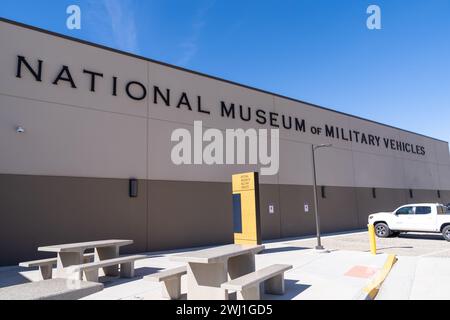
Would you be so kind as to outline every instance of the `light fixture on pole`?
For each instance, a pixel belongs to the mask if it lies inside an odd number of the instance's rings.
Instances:
[[[312,154],[313,176],[313,184],[314,198],[315,220],[316,224],[317,246],[314,248],[317,250],[324,250],[324,248],[321,243],[320,230],[320,221],[318,211],[317,185],[316,177],[315,156],[315,150],[321,148],[330,147],[333,145],[331,144],[326,144],[314,145],[313,143],[312,148]]]

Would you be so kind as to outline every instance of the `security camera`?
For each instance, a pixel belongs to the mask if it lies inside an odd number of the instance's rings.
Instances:
[[[23,127],[19,126],[16,128],[16,132],[19,133],[24,133],[25,131],[25,129]]]

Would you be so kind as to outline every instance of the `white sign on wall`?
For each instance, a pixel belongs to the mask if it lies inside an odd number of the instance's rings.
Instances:
[[[304,204],[304,212],[307,213],[309,212],[309,205],[306,201]]]

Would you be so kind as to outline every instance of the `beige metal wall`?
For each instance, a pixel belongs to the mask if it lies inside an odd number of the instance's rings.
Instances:
[[[0,120],[0,173],[105,178],[136,178],[149,180],[229,182],[231,174],[248,170],[259,170],[258,166],[176,166],[170,159],[171,150],[174,145],[170,140],[172,132],[179,128],[193,129],[193,122],[201,120],[204,126],[224,130],[228,128],[271,128],[253,121],[247,122],[240,119],[221,117],[220,102],[252,107],[253,114],[256,108],[306,120],[305,133],[280,128],[280,170],[278,175],[260,177],[263,184],[311,185],[311,143],[333,143],[333,147],[319,152],[317,158],[318,184],[346,187],[412,188],[436,190],[450,190],[450,160],[448,143],[375,123],[235,84],[89,45],[5,22],[0,20],[0,40],[2,44],[0,58]],[[426,154],[421,156],[374,146],[313,135],[308,128],[325,124],[356,130],[425,146]],[[36,67],[38,58],[43,60],[42,82],[38,82],[24,66],[21,79],[16,77],[18,55],[25,56],[32,66]],[[131,100],[124,92],[125,83],[137,80],[146,86],[148,94],[143,101]],[[64,64],[69,67],[77,88],[73,88],[65,81],[56,86],[52,83]],[[166,106],[161,99],[155,104],[152,95],[154,85],[171,91],[171,106]],[[103,77],[96,80],[96,92],[90,92],[90,77],[83,73],[84,69],[104,73]],[[184,107],[176,108],[175,104],[183,92],[187,93],[193,110]],[[197,95],[202,97],[202,105],[210,114],[196,112]],[[112,76],[118,77],[118,96],[111,94]],[[15,132],[16,125],[22,125],[26,131],[22,136]]]

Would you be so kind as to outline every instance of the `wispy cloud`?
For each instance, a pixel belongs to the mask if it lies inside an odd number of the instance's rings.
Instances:
[[[91,0],[89,3],[89,7],[86,16],[88,25],[102,41],[109,40],[113,46],[119,49],[135,53],[139,52],[136,21],[133,9],[133,4],[131,0]]]
[[[198,52],[198,43],[200,35],[202,30],[206,25],[206,17],[208,12],[214,4],[216,0],[211,0],[206,2],[203,6],[198,9],[193,22],[189,36],[184,39],[179,45],[182,50],[181,57],[177,60],[177,65],[186,66]]]

